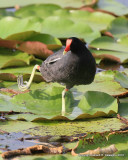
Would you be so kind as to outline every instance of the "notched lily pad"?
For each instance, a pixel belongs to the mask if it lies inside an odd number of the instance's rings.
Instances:
[[[105,116],[105,114],[110,115],[116,113],[117,113],[118,109],[118,104],[116,99],[109,95],[105,93],[101,92],[99,92],[89,91],[85,93],[82,97],[78,105],[78,106],[82,111],[88,115],[87,117],[93,117]],[[81,116],[80,114],[79,119]],[[84,116],[83,114],[82,117]],[[89,115],[90,113],[90,116]]]

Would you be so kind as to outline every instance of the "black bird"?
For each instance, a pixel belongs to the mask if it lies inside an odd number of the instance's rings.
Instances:
[[[20,90],[25,90],[29,88],[34,76],[35,70],[38,69],[43,77],[47,82],[56,82],[65,84],[66,86],[62,93],[62,115],[66,114],[65,113],[65,99],[64,99],[66,91],[67,91],[75,85],[89,84],[93,82],[95,76],[96,68],[96,64],[95,60],[89,50],[88,50],[83,42],[77,38],[73,37],[70,38],[66,40],[66,47],[63,53],[59,51],[50,56],[43,62],[41,66],[37,65],[33,68],[33,71],[31,76],[29,82],[24,82],[23,84],[23,77],[21,76],[18,77],[18,85]]]

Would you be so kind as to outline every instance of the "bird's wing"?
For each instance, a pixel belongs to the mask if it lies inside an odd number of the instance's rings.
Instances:
[[[62,49],[55,53],[49,56],[43,63],[48,64],[52,64],[56,62],[61,59],[64,55],[63,54],[64,49],[62,47]]]

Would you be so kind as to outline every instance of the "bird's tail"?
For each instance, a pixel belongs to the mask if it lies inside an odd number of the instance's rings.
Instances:
[[[22,91],[23,91],[27,90],[30,86],[34,77],[34,75],[36,70],[40,70],[40,66],[39,65],[35,65],[32,71],[30,78],[28,82],[27,81],[23,81],[23,76],[22,75],[18,76],[17,81],[18,84],[18,88]]]

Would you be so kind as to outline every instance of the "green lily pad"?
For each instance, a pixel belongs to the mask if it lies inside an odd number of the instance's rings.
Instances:
[[[124,41],[121,43],[120,43],[117,41],[116,41],[113,39],[109,37],[105,36],[98,38],[91,42],[90,47],[97,48],[99,49],[97,50],[103,49],[104,50],[117,51],[124,52],[128,53],[128,47],[125,43],[124,45]]]
[[[128,92],[128,90],[123,88],[124,87],[121,87],[119,83],[114,80],[114,77],[116,73],[120,73],[118,71],[114,71],[108,70],[109,71],[104,71],[97,74],[96,75],[94,81],[95,82],[93,82],[89,85],[84,85],[76,86],[71,89],[72,91],[76,91],[75,97],[78,99],[80,99],[82,94],[88,91],[98,91],[106,93],[110,95],[117,96],[124,95],[122,94],[127,94]]]
[[[128,37],[124,37],[120,39],[117,41],[116,41],[113,39],[109,37],[105,36],[101,37],[92,41],[89,47],[92,53],[94,53],[94,57],[101,59],[101,60],[106,59],[107,59],[121,63],[127,63],[128,61],[128,55],[127,57],[128,51],[128,47],[126,43],[128,42]]]
[[[64,0],[66,1],[60,0],[59,1],[57,0],[52,1],[54,0],[46,0],[48,1],[44,0],[34,0],[28,1],[24,0],[20,0],[16,3],[15,0],[13,0],[10,2],[11,1],[5,2],[1,1],[0,4],[1,8],[6,8],[14,6],[17,4],[17,5],[22,6],[24,6],[30,4],[35,4],[39,3],[39,4],[41,3],[52,4],[50,3],[54,4],[59,5],[63,7],[73,7],[77,8],[87,5],[87,6],[90,5],[95,5],[93,4],[97,3],[92,0],[84,0],[86,1],[78,0],[73,1],[75,0]]]
[[[128,7],[122,4],[120,0],[120,3],[118,0],[118,2],[114,0],[109,1],[111,0],[99,0],[99,2],[97,4],[97,8],[110,12],[118,16],[120,16],[127,15],[128,13]]]
[[[6,38],[11,35],[16,33],[28,31],[41,31],[41,24],[40,22],[36,22],[36,23],[31,21],[30,19],[22,19],[11,17],[4,17],[6,18],[2,18],[0,21],[0,28],[1,32],[0,33],[0,37],[4,39],[5,38]]]
[[[122,73],[118,72],[115,76],[115,81],[119,82],[120,84],[123,88],[127,88],[128,90],[128,76]]]
[[[8,88],[14,86],[16,86],[18,90],[17,83],[16,82],[10,81],[2,81],[0,85],[0,88]],[[18,78],[14,77],[12,78],[16,80]],[[1,75],[0,73],[0,77],[1,79]],[[9,75],[8,74],[8,76],[9,76]]]
[[[25,17],[23,18],[30,16],[37,16],[43,18],[45,18],[53,14],[54,11],[60,9],[61,7],[57,5],[53,4],[34,4],[26,6],[25,6],[21,8],[15,12],[15,15],[19,17]]]
[[[13,110],[14,109],[14,105],[12,105],[11,101],[10,103],[11,97],[7,95],[4,95],[0,93],[0,111],[4,111],[8,112]],[[16,111],[18,108],[16,105],[15,107]]]
[[[42,31],[40,32],[45,33],[47,33],[52,35],[58,38],[63,38],[74,37],[83,38],[86,42],[90,42],[95,39],[95,38],[100,37],[100,32],[98,31],[94,31],[88,26],[90,25],[88,25],[83,22],[74,22],[71,20],[67,18],[62,18],[58,16],[53,16],[46,18],[42,23]]]
[[[127,119],[128,121],[128,97],[121,99],[118,100],[120,101],[119,106],[119,115],[122,117]]]
[[[11,35],[6,38],[6,40],[13,40],[28,41],[38,41],[48,45],[48,48],[51,49],[57,49],[62,47],[62,44],[60,40],[48,34],[42,34],[38,32],[32,31],[26,31],[28,32],[24,32]],[[51,44],[51,48],[50,46]]]
[[[119,63],[124,64],[128,63],[128,55],[127,57],[128,53],[120,51],[116,51],[102,50],[90,49],[91,53],[93,53],[93,55],[95,58],[97,64],[99,64],[101,61],[106,60],[113,62],[115,62]]]
[[[61,113],[61,105],[62,107],[61,100],[61,95],[63,88],[64,87],[57,87],[49,85],[48,87],[45,87],[42,89],[33,90],[28,93],[17,95],[16,96],[12,98],[11,102],[15,105],[18,105],[21,110],[25,112],[30,112],[39,115],[43,117],[51,117],[62,114]],[[73,102],[73,98],[70,92],[68,92],[66,98],[66,108],[67,112],[72,111],[72,107],[71,107]]]
[[[119,112],[120,116],[127,119],[128,122],[128,103],[120,103],[119,106]],[[128,100],[128,99],[127,98],[127,100]]]
[[[109,95],[105,93],[101,92],[87,91],[81,99],[78,105],[79,108],[83,110],[82,111],[91,115],[94,115],[100,117],[102,113],[100,112],[103,112],[107,114],[117,113],[118,106],[117,101],[116,99]],[[93,101],[92,99],[93,96]]]
[[[76,23],[77,22],[83,22],[88,25],[94,30],[92,31],[98,31],[105,30],[111,21],[115,19],[115,17],[111,15],[105,13],[99,12],[94,12],[92,13],[87,11],[75,10],[65,10],[67,9],[63,10],[65,9],[61,10],[63,9],[55,11],[53,15],[62,17],[63,18],[68,18],[72,20]]]
[[[117,100],[110,96],[105,93],[101,93],[93,91],[92,92],[88,92],[85,94],[95,97],[96,93],[98,97],[100,100],[96,102],[94,97],[94,101],[90,104],[89,105],[89,100],[90,99],[86,98],[87,103],[85,103],[85,97],[84,95],[80,102],[78,101],[74,101],[71,92],[67,92],[66,97],[66,113],[65,117],[61,116],[61,108],[62,104],[61,100],[61,95],[63,88],[64,87],[61,87],[57,84],[51,85],[53,84],[47,84],[47,85],[44,83],[38,87],[41,89],[36,89],[36,85],[35,84],[35,89],[31,90],[30,92],[17,95],[10,99],[11,106],[13,106],[13,110],[11,107],[11,110],[18,112],[30,112],[34,114],[24,114],[18,115],[18,118],[16,114],[12,117],[19,119],[22,119],[30,121],[36,120],[44,120],[49,119],[53,120],[64,119],[68,120],[81,119],[98,117],[105,116],[111,116],[116,113],[117,113],[118,103],[117,105]],[[102,104],[104,104],[105,105],[101,105],[100,101],[102,97],[107,97],[108,102]],[[1,106],[2,111],[6,111],[6,104],[4,108]],[[4,101],[3,99],[0,101]],[[77,103],[79,103],[78,105],[77,107]]]
[[[112,33],[113,36],[114,34],[114,37],[118,38],[122,37],[126,35],[128,35],[128,20],[124,17],[119,17],[115,19],[110,23],[110,25],[108,27],[108,31]]]
[[[32,70],[34,66],[34,65],[39,64],[37,65],[41,65],[42,61],[43,60],[38,59],[34,59],[36,60],[32,62],[30,66],[21,67],[15,68],[9,68],[1,69],[0,72],[0,79],[6,81],[13,81],[17,81],[17,77],[20,75],[23,75],[24,80],[28,80],[29,79],[32,72]],[[43,79],[40,73],[41,72],[36,72],[34,77],[33,82],[41,82]],[[12,84],[7,84],[7,85],[6,84],[6,82],[3,82],[4,83],[5,83],[5,86],[11,85]],[[8,82],[7,83],[10,83]]]
[[[25,66],[31,64],[29,63],[35,59],[33,55],[29,55],[26,53],[20,52],[18,51],[14,52],[10,50],[4,49],[0,49],[0,60],[1,58],[0,65],[0,69],[1,69],[5,68],[10,67]]]

